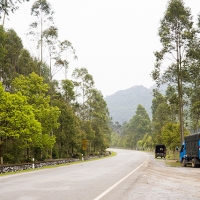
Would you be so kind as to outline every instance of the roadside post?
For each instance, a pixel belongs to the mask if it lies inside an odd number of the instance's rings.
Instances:
[[[32,169],[36,168],[35,167],[34,162],[34,158],[32,158]]]
[[[82,161],[84,161],[84,158],[82,153]]]

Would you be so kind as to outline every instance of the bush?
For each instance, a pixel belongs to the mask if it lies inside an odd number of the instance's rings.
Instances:
[[[13,163],[14,157],[13,155],[9,154],[4,154],[3,157],[4,162],[9,163],[9,164]]]

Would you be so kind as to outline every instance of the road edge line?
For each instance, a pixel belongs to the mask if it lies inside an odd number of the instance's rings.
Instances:
[[[118,185],[126,179],[141,167],[148,161],[148,157],[145,161],[131,172],[123,178],[117,182],[109,188],[94,199],[95,200],[99,200],[100,199],[108,193]]]

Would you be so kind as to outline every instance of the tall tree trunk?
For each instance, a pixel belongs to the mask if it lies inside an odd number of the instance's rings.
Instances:
[[[196,133],[200,132],[199,131],[199,119],[197,117],[196,122]]]
[[[177,79],[178,83],[178,90],[179,106],[179,113],[180,129],[180,140],[181,146],[184,140],[184,128],[183,111],[183,99],[182,82],[182,73],[181,68],[182,70],[182,64],[181,49],[180,38],[180,34],[177,29],[176,35],[177,39],[176,42],[177,58],[177,67],[178,81]]]
[[[3,164],[3,156],[2,149],[2,145],[0,145],[0,164]]]
[[[42,59],[43,55],[43,38],[42,33],[43,29],[42,16],[42,10],[41,13],[41,31],[40,35],[41,33],[40,38],[41,36],[40,40],[41,38],[41,43],[40,47],[41,53],[40,51],[41,56],[40,54],[41,57],[40,62],[41,60],[40,69],[40,76],[42,76],[42,67],[43,57]]]

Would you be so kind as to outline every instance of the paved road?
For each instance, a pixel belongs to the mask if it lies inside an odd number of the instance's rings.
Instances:
[[[127,150],[114,150],[117,152],[117,156],[107,158],[99,160],[87,162],[83,162],[79,164],[74,164],[61,167],[30,172],[0,177],[0,199],[3,200],[93,200],[104,199],[108,200],[127,199],[124,197],[131,192],[131,184],[136,181],[148,164],[149,160],[149,154],[143,152]]]

